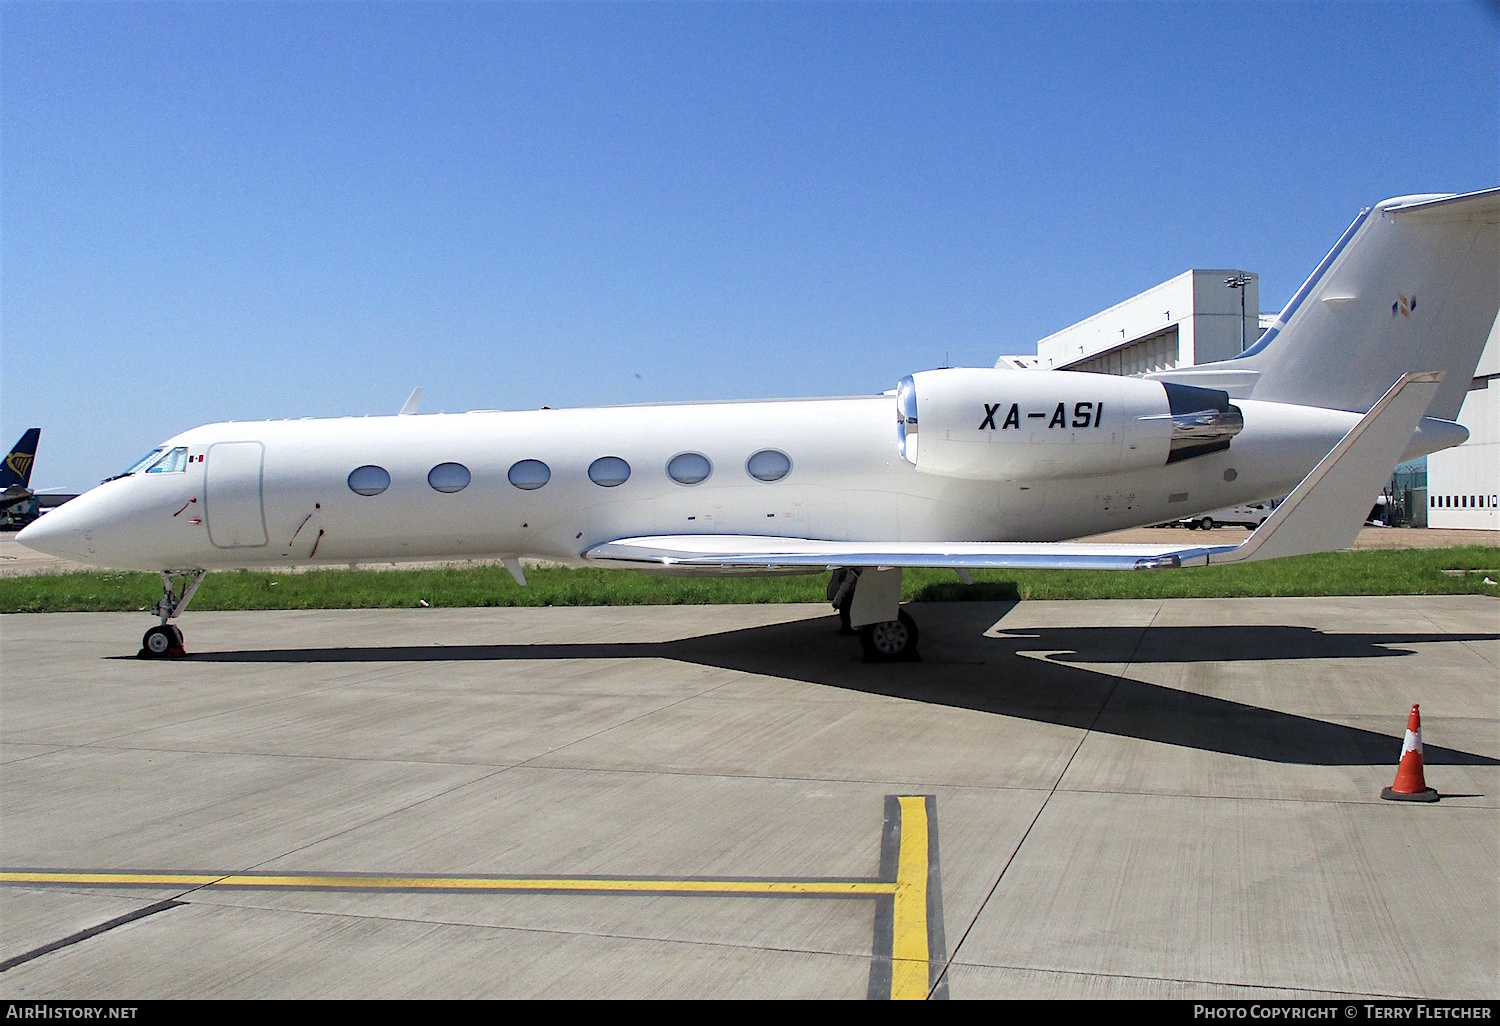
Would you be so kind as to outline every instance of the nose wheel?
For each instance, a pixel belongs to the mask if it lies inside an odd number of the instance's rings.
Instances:
[[[163,624],[152,628],[145,632],[142,641],[142,649],[139,655],[144,658],[179,658],[187,655],[183,646],[183,633],[175,625]]]
[[[159,625],[148,629],[143,636],[141,649],[138,653],[139,658],[180,658],[186,655],[183,632],[170,622],[185,610],[205,576],[207,571],[190,570],[186,571],[165,571],[161,573],[164,594],[155,610],[161,621]]]

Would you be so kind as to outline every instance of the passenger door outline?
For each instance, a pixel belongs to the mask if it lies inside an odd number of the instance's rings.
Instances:
[[[207,451],[204,469],[205,520],[211,544],[220,549],[262,547],[268,544],[263,495],[264,463],[264,444],[258,441],[215,442]]]

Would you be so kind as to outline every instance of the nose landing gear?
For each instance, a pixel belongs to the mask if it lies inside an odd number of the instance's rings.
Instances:
[[[143,636],[139,658],[180,658],[186,655],[183,635],[180,629],[169,622],[186,609],[206,574],[203,570],[165,571],[161,573],[164,593],[154,611],[161,620],[160,625],[150,628]]]

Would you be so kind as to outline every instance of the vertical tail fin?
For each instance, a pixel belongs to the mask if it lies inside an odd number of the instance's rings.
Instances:
[[[1426,414],[1446,420],[1454,420],[1500,311],[1500,188],[1462,195],[1405,197],[1387,200],[1361,213],[1259,341],[1236,359],[1193,368],[1191,377],[1222,371],[1255,383],[1240,396],[1366,413],[1394,381],[1406,373],[1440,369],[1446,377]]]
[[[14,486],[28,488],[41,428],[34,427],[27,430],[6,457],[0,464],[0,489],[8,489]]]

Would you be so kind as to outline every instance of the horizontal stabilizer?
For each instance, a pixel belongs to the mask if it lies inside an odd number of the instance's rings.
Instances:
[[[1467,194],[1418,199],[1388,206],[1387,209],[1400,214],[1419,214],[1428,219],[1460,220],[1484,224],[1500,224],[1500,188],[1493,188]]]

